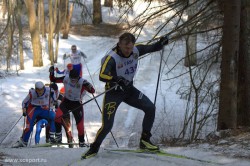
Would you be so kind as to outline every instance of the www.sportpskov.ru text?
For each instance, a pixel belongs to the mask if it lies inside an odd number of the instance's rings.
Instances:
[[[30,158],[17,159],[15,158],[8,158],[4,159],[4,162],[9,163],[38,163],[47,162],[47,159],[37,158],[34,159]]]

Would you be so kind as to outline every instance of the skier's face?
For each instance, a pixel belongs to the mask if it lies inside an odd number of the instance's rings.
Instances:
[[[73,65],[72,64],[68,64],[67,67],[67,68],[69,71],[73,69]]]
[[[132,52],[134,47],[134,43],[131,42],[121,41],[118,43],[120,49],[122,53],[125,57],[129,57]]]
[[[77,83],[79,78],[70,78],[71,83],[74,85]]]
[[[71,49],[73,54],[74,53],[76,52],[76,47],[72,47]]]
[[[44,92],[44,88],[39,89],[41,88],[37,88],[35,89],[37,94],[39,95],[37,96],[42,96]]]

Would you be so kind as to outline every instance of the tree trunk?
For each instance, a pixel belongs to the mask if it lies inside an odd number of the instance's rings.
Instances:
[[[102,15],[101,4],[101,0],[93,0],[93,24],[100,24],[102,21]]]
[[[113,8],[113,0],[105,0],[104,3],[105,8],[106,7],[110,7]]]
[[[9,1],[8,4],[8,48],[6,57],[7,63],[7,72],[10,69],[11,65],[10,63],[12,55],[13,49],[13,41],[14,25],[14,21],[13,23],[14,18],[13,14],[14,14],[13,2]]]
[[[197,64],[197,59],[196,55],[197,47],[196,49],[197,41],[197,36],[194,32],[196,31],[195,28],[193,28],[194,25],[189,26],[191,27],[187,27],[189,33],[193,33],[193,34],[188,36],[187,38],[186,45],[186,54],[184,64],[184,66],[189,67],[189,66],[193,66]],[[188,20],[189,20],[193,17],[197,10],[196,3],[194,4],[195,0],[189,0],[189,3],[194,5],[192,5],[190,6],[188,10]]]
[[[70,7],[70,9],[68,13],[67,12],[67,16],[64,26],[63,34],[62,38],[64,39],[68,39],[69,30],[70,30],[71,19],[73,11],[73,4],[71,4]]]
[[[23,70],[24,70],[24,63],[23,48],[23,37],[22,24],[21,20],[22,12],[22,5],[21,1],[17,1],[17,14],[16,21],[18,26],[19,34],[19,39],[18,46],[19,50],[20,64],[20,69]]]
[[[7,11],[8,5],[7,6],[8,2],[7,4],[8,1],[7,0],[3,0],[2,10],[1,8],[3,15],[2,13],[2,18],[5,18],[5,14],[6,16],[8,9]]]
[[[55,32],[56,24],[58,24],[58,16],[59,10],[58,12],[59,8],[58,10],[59,4],[58,3],[60,2],[57,2],[61,0],[54,0],[53,2],[55,3],[51,3],[54,5],[52,5],[53,9],[52,7],[53,11],[52,9],[53,17],[53,21],[52,19],[53,23],[53,34]]]
[[[53,30],[54,32],[53,18],[54,14],[53,16],[53,5],[52,1],[49,1],[49,34],[48,41],[49,55],[51,63],[52,66],[54,63],[54,58],[53,43]]]
[[[45,23],[44,8],[44,2],[43,0],[39,0],[38,9],[39,26],[39,30],[43,37],[46,38],[46,34]]]
[[[239,47],[239,43],[240,21],[240,12],[241,2],[238,0],[230,0],[225,3],[224,8],[224,23],[223,27],[222,48],[222,54],[221,73],[220,96],[218,120],[218,124],[217,128],[218,130],[229,129],[233,129],[237,127],[237,89],[238,73],[237,69],[238,65]]]
[[[55,32],[53,33],[57,34],[59,33],[61,28],[62,28],[63,23],[65,23],[66,19],[67,12],[68,10],[68,2],[69,4],[68,0],[60,0],[59,5],[59,10],[57,22],[55,30]]]
[[[243,126],[250,126],[250,29],[248,25],[250,25],[250,2],[247,0],[242,0],[241,15],[241,24],[240,43],[239,60],[239,65],[238,70],[239,68],[238,87],[238,113],[237,117],[238,125]]]
[[[38,23],[36,18],[35,7],[34,0],[25,0],[26,7],[27,7],[29,23],[29,28],[31,36],[32,45],[33,51],[33,65],[34,67],[38,67],[43,66],[42,54],[41,45],[39,34],[39,28]]]
[[[66,18],[67,8],[68,4],[68,0],[67,1],[63,0],[59,0],[58,3],[59,13],[58,11],[57,17],[57,21],[54,34],[56,35],[56,48],[54,58],[54,62],[57,63],[58,56],[59,44],[59,39],[60,31],[64,22],[65,22]]]

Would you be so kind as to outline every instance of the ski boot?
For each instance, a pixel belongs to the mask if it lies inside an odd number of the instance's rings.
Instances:
[[[159,147],[155,145],[150,141],[150,137],[152,136],[151,133],[147,133],[143,132],[141,136],[140,143],[140,149],[143,149],[151,151],[158,151],[159,149]]]
[[[95,156],[95,154],[96,156],[99,150],[100,147],[101,146],[94,143],[92,144],[91,144],[89,149],[86,153],[82,154],[81,159],[84,160],[82,159],[87,159]]]
[[[27,142],[24,142],[21,137],[20,140],[18,140],[14,145],[13,143],[12,148],[26,147],[27,146]]]

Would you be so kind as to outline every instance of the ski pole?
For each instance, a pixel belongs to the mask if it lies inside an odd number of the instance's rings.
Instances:
[[[72,132],[70,133],[72,133],[72,137],[74,137],[74,127],[73,116],[73,112],[70,117],[69,115],[69,118],[71,118],[71,128]]]
[[[89,70],[86,62],[84,58],[84,60],[85,64],[88,71],[90,77],[93,84],[94,86],[94,82],[92,78]],[[110,132],[111,134],[118,148],[119,148],[118,144],[111,130]],[[102,114],[101,108],[100,107],[95,97],[95,101],[98,107],[101,114]],[[94,99],[94,95],[92,93],[92,95]]]
[[[23,133],[24,133],[26,126],[26,115],[24,118],[23,129]]]
[[[7,133],[5,136],[1,141],[0,146],[2,143],[13,129],[20,120],[21,119],[23,115],[21,115],[21,116],[11,128]]]
[[[102,95],[116,88],[118,86],[116,83],[116,85],[105,91],[94,97],[87,101],[83,103],[81,103],[81,106],[82,106],[88,103]],[[64,116],[70,114],[68,113],[73,112],[79,108],[80,106],[78,107],[74,108],[76,109],[71,110],[70,109],[67,113],[60,116],[56,118],[55,119],[55,120],[60,118]]]
[[[162,63],[164,51],[165,46],[163,46],[161,54],[160,63],[158,76],[157,81],[156,91],[155,94],[154,105],[156,105],[156,101],[158,90],[159,83],[161,70]]]

